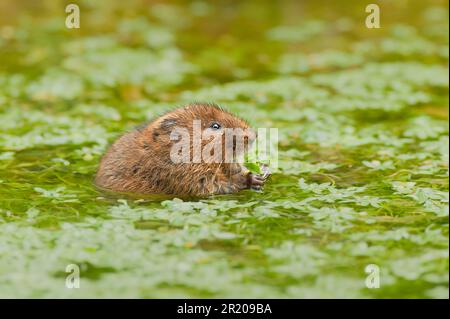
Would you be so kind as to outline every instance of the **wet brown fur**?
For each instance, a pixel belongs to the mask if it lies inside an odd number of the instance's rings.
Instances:
[[[213,121],[217,121],[222,127],[246,129],[250,127],[247,122],[213,104],[196,103],[171,111],[142,127],[123,135],[111,146],[102,159],[94,182],[99,186],[115,191],[126,192],[175,194],[184,195],[203,195],[232,193],[252,186],[250,175],[247,169],[238,163],[174,163],[170,157],[170,149],[176,141],[170,141],[170,133],[176,127],[183,127],[188,129],[192,137],[192,124],[194,119],[201,120],[203,130]],[[256,136],[246,136],[251,142]]]

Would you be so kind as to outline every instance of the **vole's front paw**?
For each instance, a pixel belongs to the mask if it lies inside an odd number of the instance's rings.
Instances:
[[[261,190],[262,187],[265,181],[265,178],[257,174],[249,173],[247,179],[247,187],[255,190]]]

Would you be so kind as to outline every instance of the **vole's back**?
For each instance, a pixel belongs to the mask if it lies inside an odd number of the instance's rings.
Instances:
[[[96,176],[95,183],[99,186],[116,191],[138,191],[138,188],[146,186],[144,185],[138,185],[136,178],[137,171],[142,160],[142,156],[141,151],[138,145],[139,139],[139,131],[135,131],[123,135],[112,145],[102,159]]]

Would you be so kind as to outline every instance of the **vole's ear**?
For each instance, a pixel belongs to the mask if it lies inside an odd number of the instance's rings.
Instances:
[[[173,118],[167,118],[163,120],[160,125],[160,129],[164,131],[170,132],[177,124],[177,120]]]
[[[162,120],[158,127],[156,127],[153,131],[152,136],[153,134],[153,140],[156,141],[160,135],[169,135],[176,126],[178,121],[174,118],[167,118]]]

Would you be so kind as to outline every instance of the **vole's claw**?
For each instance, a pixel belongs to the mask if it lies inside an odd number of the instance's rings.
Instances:
[[[271,173],[269,172],[265,173],[264,173],[262,177],[264,180],[265,180],[271,176]]]
[[[258,175],[253,175],[252,178],[252,185],[263,185],[265,181],[265,180],[262,176]]]
[[[248,175],[248,187],[252,189],[259,190],[261,190],[262,187],[265,181],[265,180],[262,176],[255,174],[252,173]]]
[[[264,177],[260,175],[255,175],[254,179],[254,183],[260,185],[264,184]]]
[[[264,180],[271,176],[271,173],[268,166],[264,164],[262,166],[261,164],[260,170],[261,168],[262,177]]]
[[[252,190],[261,191],[262,189],[262,187],[258,185],[255,185],[251,187]]]

